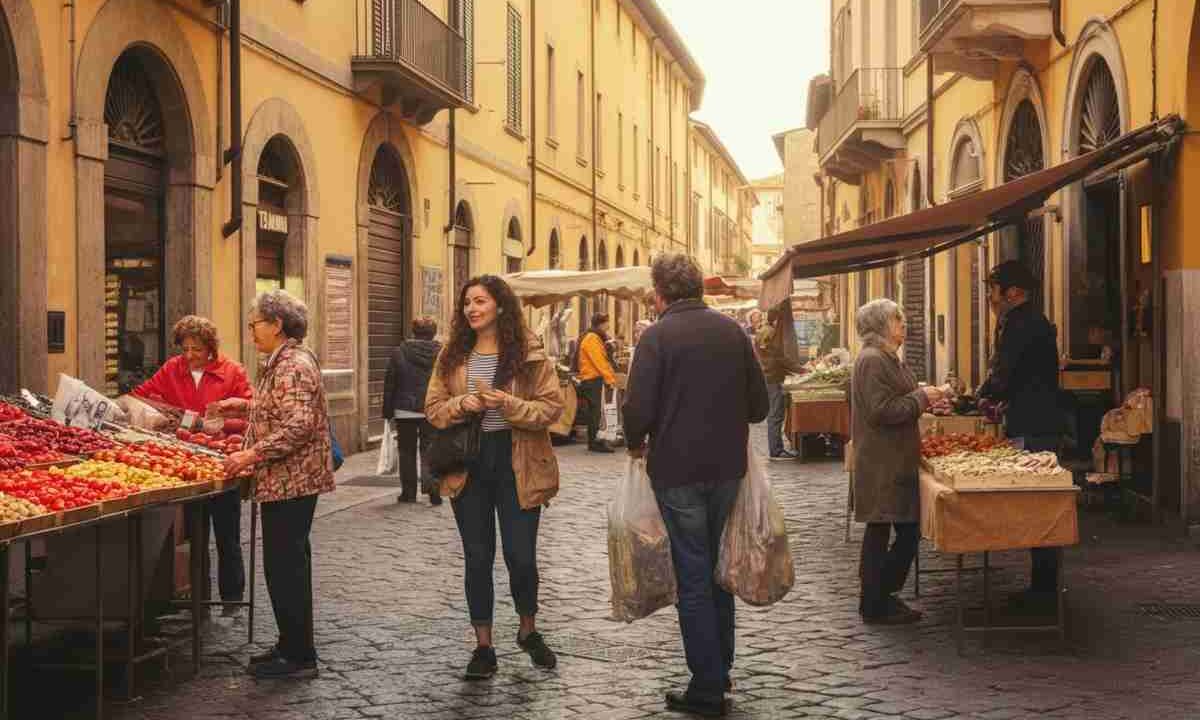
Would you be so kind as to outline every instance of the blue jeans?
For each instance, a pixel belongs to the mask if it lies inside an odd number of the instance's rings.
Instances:
[[[465,589],[471,623],[475,626],[492,626],[494,599],[493,571],[496,547],[496,519],[498,515],[505,563],[510,577],[510,587],[516,611],[521,616],[536,616],[539,578],[536,560],[536,547],[541,508],[523,510],[518,501],[515,476],[512,465],[511,431],[482,433],[478,461],[470,467],[465,488],[451,503],[463,545],[465,565]]]
[[[769,413],[767,419],[768,449],[771,456],[780,456],[784,451],[784,444],[782,436],[785,415],[788,404],[788,396],[781,383],[773,383],[767,382],[767,386],[769,401]]]
[[[710,480],[679,487],[656,490],[656,496],[668,532],[678,587],[677,609],[686,659],[692,678],[687,691],[691,699],[721,702],[734,657],[735,624],[733,596],[718,585],[714,574],[721,536],[738,491],[740,480],[722,482]]]

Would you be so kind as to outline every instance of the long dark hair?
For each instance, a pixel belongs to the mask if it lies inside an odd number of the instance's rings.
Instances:
[[[503,387],[519,375],[525,360],[527,338],[519,300],[505,281],[495,275],[483,275],[472,278],[460,289],[457,305],[452,316],[450,337],[442,354],[439,371],[443,381],[448,382],[454,372],[465,363],[477,343],[477,334],[470,326],[463,311],[468,290],[480,285],[497,303],[497,335],[499,350],[497,373],[494,385],[498,388]]]

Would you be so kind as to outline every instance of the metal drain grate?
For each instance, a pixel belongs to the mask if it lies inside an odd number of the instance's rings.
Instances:
[[[1169,620],[1200,620],[1200,604],[1172,604],[1144,603],[1138,605],[1138,609],[1141,614],[1152,617]]]

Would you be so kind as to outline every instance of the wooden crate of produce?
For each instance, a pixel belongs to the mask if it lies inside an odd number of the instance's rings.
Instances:
[[[86,521],[94,519],[100,516],[101,503],[93,503],[93,504],[58,512],[58,525],[63,526]]]
[[[59,518],[57,513],[48,513],[34,517],[22,520],[18,532],[19,535],[25,535],[48,530],[57,526],[59,522]]]
[[[1069,489],[1074,487],[1073,476],[1070,471],[1065,469],[1051,474],[1029,473],[1018,472],[1010,473],[997,473],[985,475],[955,475],[938,472],[935,475],[939,483],[958,490],[1005,490],[1028,489]]]

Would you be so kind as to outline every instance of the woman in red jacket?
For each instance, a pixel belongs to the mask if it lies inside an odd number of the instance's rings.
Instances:
[[[220,354],[216,327],[209,319],[191,315],[179,319],[173,330],[173,341],[182,353],[171,358],[146,382],[133,391],[133,395],[193,412],[202,419],[209,405],[230,398],[251,399],[252,390],[242,366]],[[218,555],[218,583],[221,600],[228,602],[242,601],[246,581],[240,539],[241,508],[238,493],[224,493],[209,501],[209,509]],[[244,420],[226,420],[226,432],[231,435],[244,431]],[[226,606],[225,615],[237,614],[239,607]],[[229,426],[233,423],[241,423],[240,427]]]

